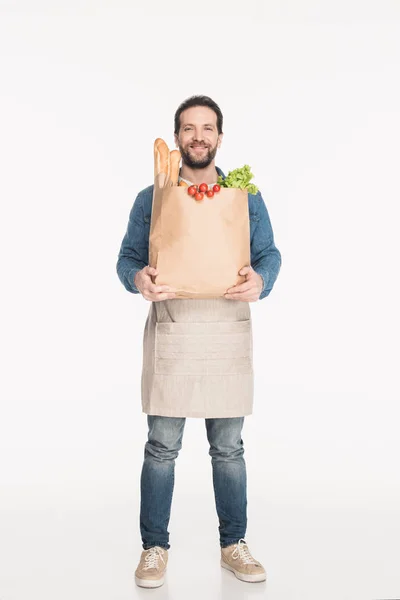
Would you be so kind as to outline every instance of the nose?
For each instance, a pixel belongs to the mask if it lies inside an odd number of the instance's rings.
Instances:
[[[198,143],[200,143],[204,141],[204,136],[201,129],[200,130],[195,132],[193,140],[193,142]]]

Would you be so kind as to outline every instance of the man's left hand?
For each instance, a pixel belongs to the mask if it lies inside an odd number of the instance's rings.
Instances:
[[[254,270],[251,266],[245,266],[239,271],[239,275],[246,275],[246,281],[233,287],[228,289],[224,296],[225,298],[247,302],[254,302],[258,300],[263,288],[263,278],[257,273]]]

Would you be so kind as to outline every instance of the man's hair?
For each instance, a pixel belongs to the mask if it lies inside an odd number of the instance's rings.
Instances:
[[[197,106],[205,106],[211,109],[216,113],[217,117],[217,124],[218,134],[222,133],[223,120],[223,116],[221,110],[217,104],[210,97],[202,95],[196,95],[190,97],[180,104],[175,114],[174,121],[174,133],[178,135],[180,127],[180,116],[182,112],[189,108]]]

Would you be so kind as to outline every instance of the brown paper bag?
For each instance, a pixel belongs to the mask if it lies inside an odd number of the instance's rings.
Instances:
[[[222,297],[228,288],[245,281],[245,277],[237,274],[241,268],[250,264],[250,233],[247,191],[234,188],[223,188],[210,199],[205,194],[203,200],[197,201],[188,194],[187,188],[172,184],[169,174],[162,173],[155,176],[149,244],[149,266],[157,268],[159,273],[152,281],[158,285],[168,285],[176,289],[176,298],[209,298]]]

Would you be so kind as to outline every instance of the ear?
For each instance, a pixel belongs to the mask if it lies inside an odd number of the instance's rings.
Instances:
[[[178,149],[178,136],[175,134],[174,135],[175,145]]]
[[[219,148],[221,146],[223,135],[223,133],[219,134],[218,138],[217,147]]]

